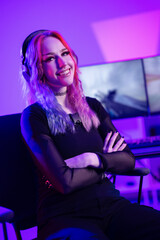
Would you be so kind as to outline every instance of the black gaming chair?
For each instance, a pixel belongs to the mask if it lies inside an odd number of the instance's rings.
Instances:
[[[6,232],[5,227],[5,222],[12,222],[16,231],[17,239],[21,240],[20,230],[26,229],[31,227],[36,226],[36,205],[37,200],[36,175],[34,172],[34,166],[32,160],[28,151],[22,140],[20,129],[20,118],[21,114],[11,114],[13,115],[1,116],[0,119],[0,151],[1,155],[0,160],[0,206],[10,209],[14,212],[9,214],[4,210],[2,215],[0,211],[0,220],[3,224],[4,233]]]

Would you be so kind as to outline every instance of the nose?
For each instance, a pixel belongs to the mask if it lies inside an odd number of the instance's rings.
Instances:
[[[58,56],[57,55],[56,61],[57,67],[60,68],[64,67],[66,64],[66,63],[62,57]]]

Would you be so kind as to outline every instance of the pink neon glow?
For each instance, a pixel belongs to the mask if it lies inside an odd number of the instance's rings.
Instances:
[[[92,24],[93,31],[98,42],[103,55],[105,60],[109,62],[123,60],[132,59],[156,55],[158,50],[159,44],[159,37],[160,29],[159,31],[160,17],[160,10],[156,10],[158,11],[147,12],[139,14],[108,20],[96,22]]]

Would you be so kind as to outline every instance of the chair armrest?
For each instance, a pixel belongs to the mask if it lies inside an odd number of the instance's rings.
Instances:
[[[0,221],[1,223],[8,222],[12,222],[14,216],[14,212],[10,209],[0,206]]]
[[[134,169],[124,172],[118,173],[111,172],[109,173],[113,175],[117,175],[132,176],[145,176],[149,174],[150,173],[150,169],[148,168],[134,168]]]
[[[150,173],[150,169],[146,168],[134,168],[134,169],[124,172],[118,173],[110,172],[111,176],[112,174],[113,182],[114,186],[116,181],[116,177],[117,175],[130,176],[139,176],[140,178],[139,187],[138,198],[137,203],[140,204],[141,198],[142,187],[143,177],[144,176],[148,175]]]

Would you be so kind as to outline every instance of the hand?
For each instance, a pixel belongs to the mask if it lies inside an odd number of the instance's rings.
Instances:
[[[100,165],[101,164],[100,161],[99,156],[98,158],[97,154],[89,152],[86,152],[84,153],[71,158],[65,160],[66,163],[68,167],[73,168],[85,168],[91,166],[89,167],[94,167],[98,168]]]
[[[115,144],[117,137],[119,133],[118,132],[114,132],[112,136],[112,132],[109,132],[106,137],[104,142],[103,151],[105,153],[109,153],[118,151],[122,151],[126,146],[128,144],[124,143],[124,138],[122,137],[118,140],[116,144]]]

